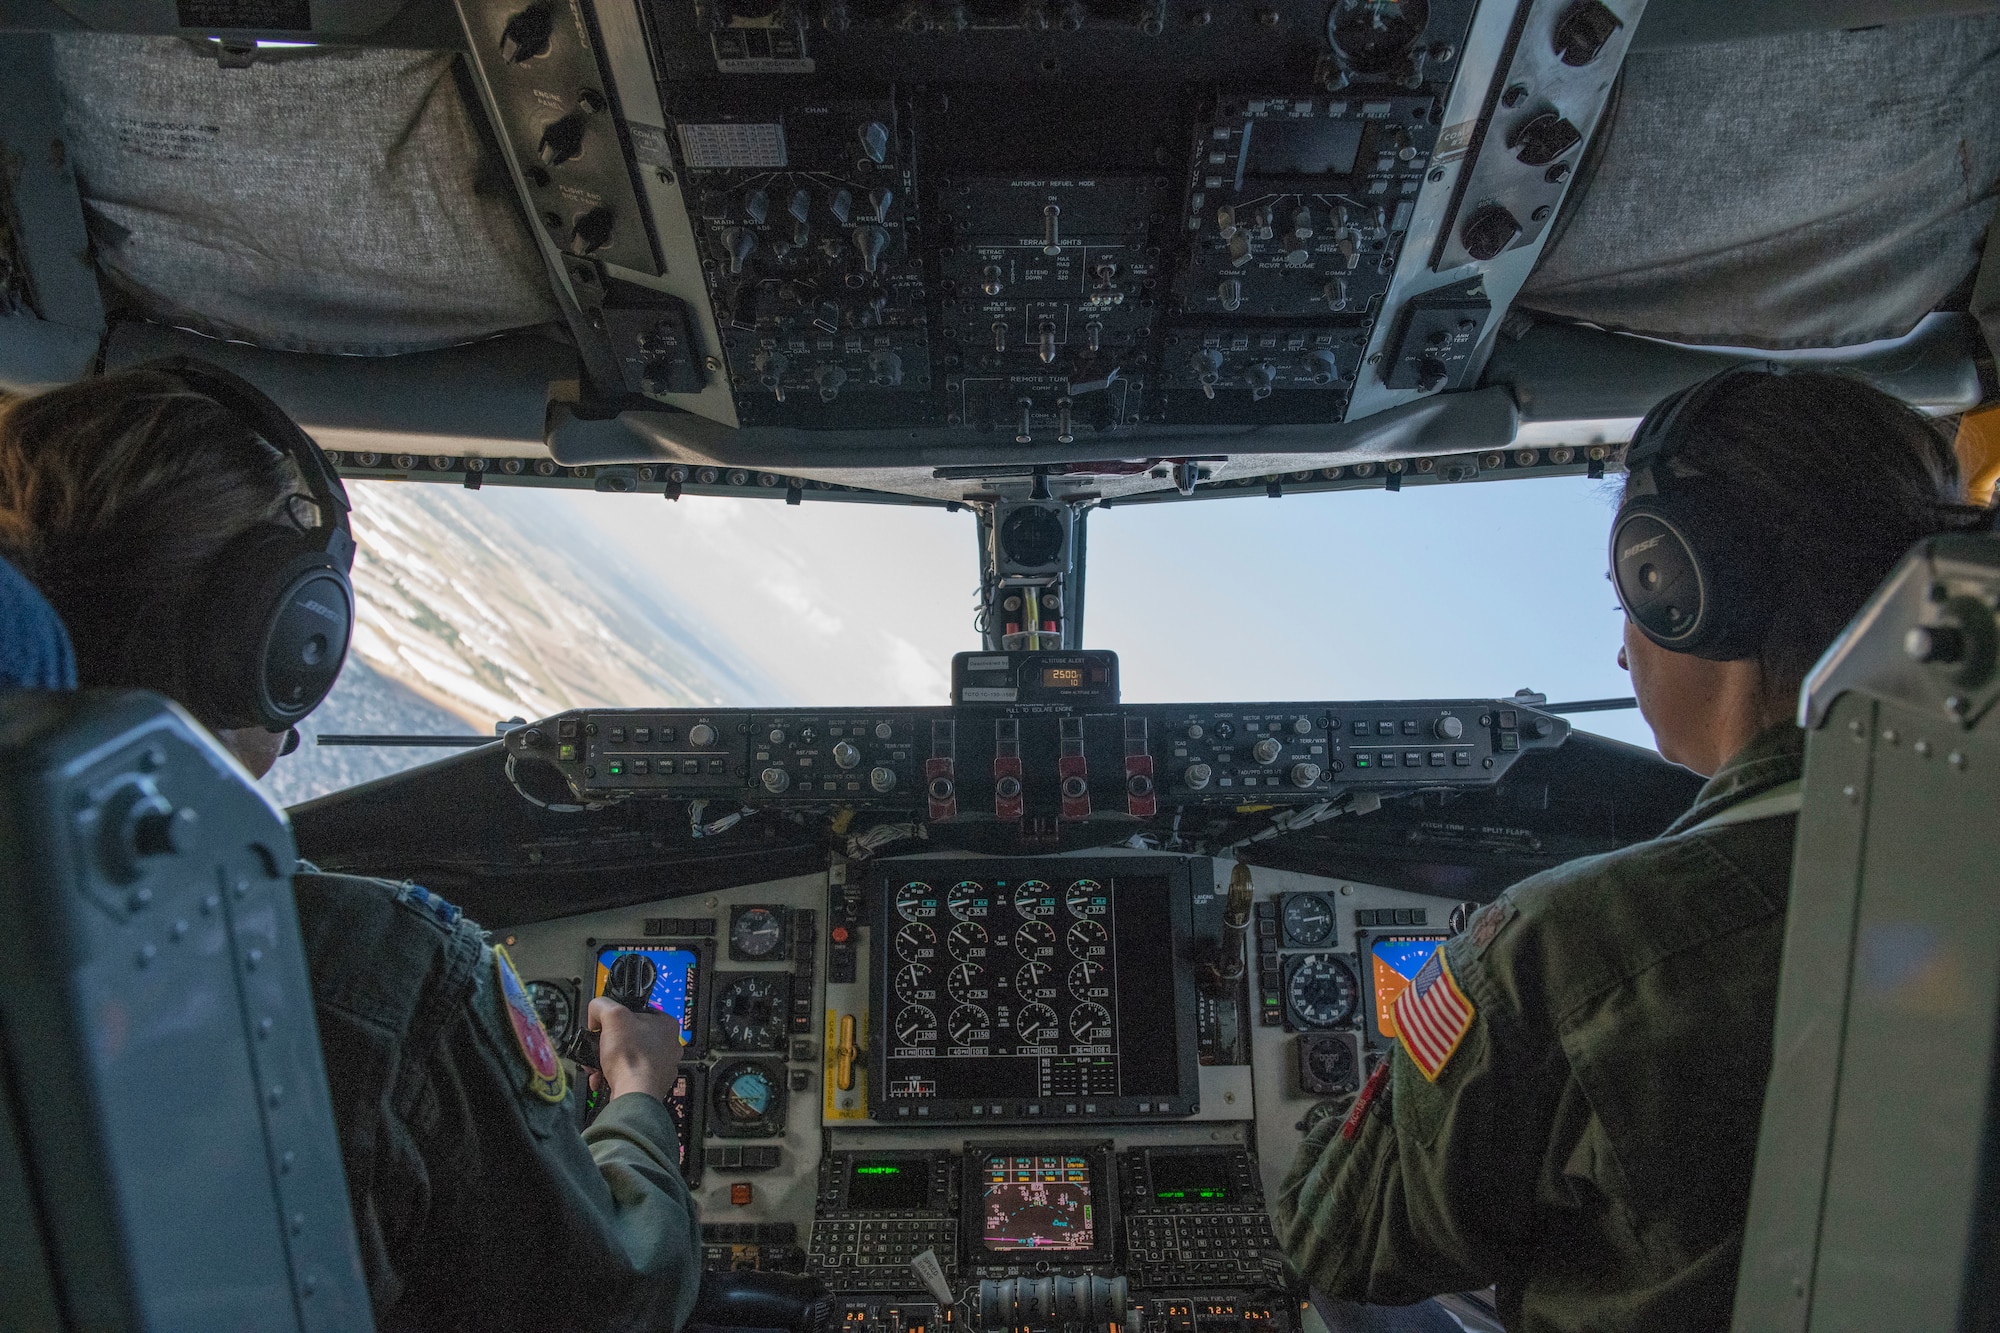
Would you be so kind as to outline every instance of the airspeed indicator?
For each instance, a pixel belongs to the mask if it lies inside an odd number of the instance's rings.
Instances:
[[[1294,1026],[1301,1029],[1322,1029],[1334,1027],[1350,1020],[1355,1011],[1358,998],[1358,985],[1351,967],[1337,955],[1321,953],[1298,956],[1286,959],[1285,998]]]

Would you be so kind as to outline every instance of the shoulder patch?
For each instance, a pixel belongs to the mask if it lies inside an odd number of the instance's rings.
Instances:
[[[495,944],[493,948],[497,978],[513,1031],[522,1054],[529,1068],[527,1089],[546,1102],[560,1103],[567,1094],[566,1072],[533,1004],[503,945]]]
[[[1470,1027],[1476,1009],[1457,984],[1441,947],[1435,950],[1394,1005],[1393,1019],[1406,1051],[1426,1080],[1434,1083]]]
[[[1474,951],[1481,955],[1517,911],[1512,902],[1503,897],[1480,909],[1471,920],[1469,944]]]

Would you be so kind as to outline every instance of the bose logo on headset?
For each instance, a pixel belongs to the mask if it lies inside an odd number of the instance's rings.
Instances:
[[[294,462],[320,517],[320,526],[304,531],[283,522],[260,523],[223,549],[212,562],[190,616],[189,676],[202,696],[192,702],[218,728],[261,726],[275,732],[289,730],[323,701],[340,674],[352,637],[356,606],[349,576],[355,551],[348,519],[350,505],[343,486],[317,445],[271,399],[235,375],[194,358],[176,357],[135,366],[175,378],[189,391],[209,399]]]
[[[1618,557],[1620,561],[1629,559],[1635,555],[1643,553],[1659,545],[1666,538],[1657,535],[1626,549]]]

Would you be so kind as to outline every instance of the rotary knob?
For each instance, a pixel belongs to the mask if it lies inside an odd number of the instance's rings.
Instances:
[[[1205,729],[1200,723],[1190,723],[1186,729],[1186,736],[1188,740],[1197,741],[1203,738],[1206,734]]]
[[[1276,740],[1268,737],[1258,740],[1252,747],[1252,756],[1258,764],[1269,764],[1276,760],[1281,751],[1281,744]]]
[[[893,725],[885,720],[874,724],[873,735],[877,740],[886,742],[893,738]]]
[[[1310,719],[1301,715],[1292,722],[1292,730],[1294,734],[1302,736],[1309,735],[1313,729],[1313,725]]]
[[[858,748],[848,741],[842,741],[835,744],[832,750],[832,756],[835,763],[841,770],[852,770],[860,764],[862,756]]]
[[[696,747],[705,747],[713,745],[716,741],[717,733],[712,725],[705,723],[697,723],[689,728],[687,737],[690,744]]]
[[[1320,765],[1309,762],[1299,762],[1292,767],[1289,774],[1289,780],[1294,787],[1301,789],[1308,789],[1318,781],[1321,773]]]
[[[780,728],[772,728],[768,733],[768,742],[772,745],[783,745],[787,738],[786,732]]]
[[[1207,787],[1211,779],[1212,773],[1209,764],[1197,763],[1189,766],[1185,771],[1183,777],[1184,785],[1191,790],[1201,790]]]
[[[772,767],[764,769],[760,778],[761,784],[766,791],[774,795],[781,794],[789,789],[791,782],[790,774],[785,769]]]
[[[897,780],[896,774],[893,769],[881,765],[870,770],[869,781],[872,790],[880,794],[886,794],[895,788]]]
[[[1464,735],[1464,725],[1461,719],[1452,715],[1445,715],[1435,721],[1432,728],[1434,735],[1441,740],[1458,740]]]

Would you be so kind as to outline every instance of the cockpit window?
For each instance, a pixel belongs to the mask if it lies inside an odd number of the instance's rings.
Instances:
[[[496,720],[537,718],[582,705],[944,704],[952,653],[978,647],[973,621],[978,582],[974,527],[968,516],[912,507],[802,504],[692,496],[671,505],[658,497],[491,487],[475,492],[440,486],[350,482],[358,553],[354,573],[359,615],[349,661],[331,697],[302,726],[303,745],[265,780],[287,804],[440,758],[448,749],[321,744],[321,735],[492,735]]]
[[[1525,482],[1287,495],[1280,499],[1122,506],[1090,515],[1086,643],[1118,651],[1128,701],[1298,700],[1493,697],[1530,687],[1556,702],[1630,696],[1630,679],[1616,664],[1623,617],[1604,581],[1606,536],[1615,500],[1612,483],[1571,476]],[[1579,728],[1652,748],[1652,736],[1634,709],[1577,715]]]

